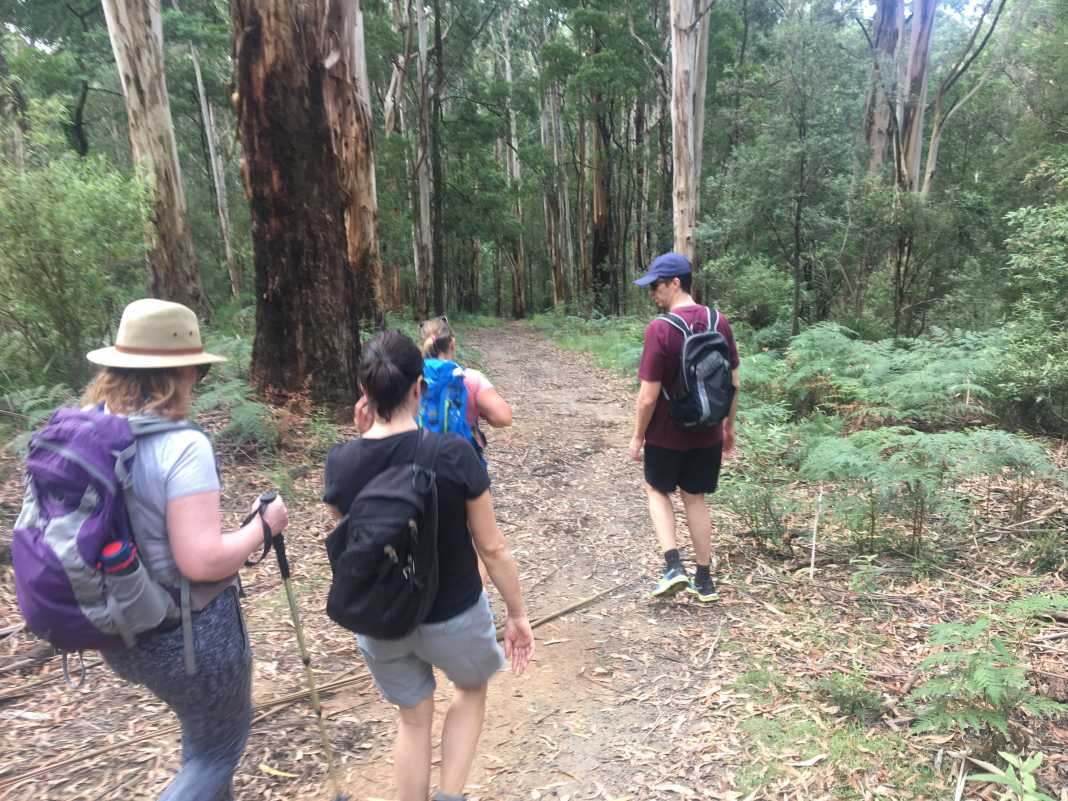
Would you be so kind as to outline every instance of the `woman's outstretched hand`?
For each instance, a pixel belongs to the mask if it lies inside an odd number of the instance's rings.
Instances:
[[[512,670],[517,675],[523,673],[534,653],[535,647],[534,637],[529,623],[525,617],[516,617],[508,616],[505,623],[503,638],[504,648],[506,658],[511,660]]]

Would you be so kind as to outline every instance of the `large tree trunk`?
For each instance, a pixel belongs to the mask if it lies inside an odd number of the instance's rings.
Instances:
[[[703,127],[707,71],[710,5],[697,0],[670,0],[673,77],[672,84],[672,121],[674,180],[674,207],[673,222],[675,251],[684,255],[697,267],[695,231],[699,208],[700,183],[703,146]]]
[[[561,247],[560,216],[560,209],[558,188],[559,174],[558,163],[554,157],[552,170],[547,170],[543,183],[543,210],[546,240],[546,248],[551,267],[553,286],[553,305],[558,308],[565,303],[565,271]],[[552,111],[553,101],[551,86],[542,95],[540,105],[540,133],[542,146],[547,154],[555,154],[555,121]]]
[[[559,231],[560,235],[560,248],[563,259],[566,278],[564,293],[565,301],[570,303],[573,289],[576,285],[575,260],[568,175],[567,169],[563,162],[564,143],[562,91],[558,84],[555,83],[551,94],[553,123],[553,157],[557,178],[558,203],[561,215]]]
[[[607,115],[603,113],[595,113],[593,122],[591,253],[591,277],[596,306],[603,311],[607,311],[610,304],[611,267],[609,260],[612,239],[610,207],[610,175],[611,163],[608,150],[610,142]],[[592,105],[596,107],[599,103],[599,98],[594,96]]]
[[[587,170],[587,123],[580,110],[578,126],[577,187],[576,200],[578,208],[578,226],[579,252],[582,292],[589,294],[592,290],[592,277],[591,262],[589,250],[589,208]]]
[[[512,9],[508,6],[502,14],[501,29],[503,52],[503,65],[505,81],[509,92],[506,107],[509,130],[509,145],[505,152],[508,168],[509,188],[513,196],[513,207],[519,227],[519,233],[513,240],[510,257],[512,269],[513,283],[512,312],[515,318],[520,319],[526,316],[525,263],[523,231],[523,211],[521,199],[521,170],[518,155],[518,137],[516,117],[510,95],[512,87],[512,67],[510,33]]]
[[[433,194],[432,199],[432,238],[434,271],[433,276],[434,301],[435,313],[444,314],[445,276],[443,201],[444,185],[443,170],[444,166],[441,150],[442,107],[444,87],[444,59],[441,26],[440,0],[433,0],[434,20],[435,55],[434,89],[432,95],[431,142],[431,158]]]
[[[346,245],[346,269],[352,272],[357,292],[358,309],[365,320],[375,329],[383,327],[384,305],[382,294],[382,271],[378,237],[378,212],[369,81],[366,66],[362,14],[358,0],[328,0],[326,21],[329,50],[324,54],[328,77],[323,90],[328,122],[332,132],[334,152],[337,158],[343,195]]]
[[[893,123],[893,102],[896,92],[895,82],[897,53],[903,27],[904,9],[903,0],[879,0],[874,23],[874,39],[872,43],[872,55],[873,59],[870,82],[864,112],[864,135],[868,156],[868,174],[875,175],[881,171]]]
[[[206,317],[209,309],[203,290],[194,251],[164,74],[162,24],[159,0],[103,0],[104,12],[125,98],[133,158],[149,187],[152,217],[146,227],[146,254],[148,290],[151,296],[183,303]]]
[[[374,188],[356,179],[358,168],[349,158],[369,158],[370,130],[337,128],[341,125],[359,125],[359,92],[354,80],[355,0],[315,0],[294,5],[288,0],[233,0],[232,7],[239,129],[245,156],[244,178],[251,209],[257,304],[252,374],[259,387],[291,394],[307,392],[315,403],[349,405],[357,393],[356,371],[360,352],[358,297],[370,287],[357,285],[370,272],[353,270],[347,233],[350,226],[373,225],[371,200],[359,195]]]
[[[924,139],[924,116],[927,99],[930,47],[934,25],[937,0],[916,0],[913,6],[910,43],[906,74],[904,104],[900,122],[900,153],[896,164],[897,184],[901,190],[916,192],[920,185],[920,162]]]
[[[414,192],[417,202],[412,205],[416,212],[416,235],[414,239],[416,280],[416,318],[422,320],[429,319],[429,301],[430,279],[435,267],[433,258],[430,201],[430,116],[431,112],[428,64],[428,38],[425,9],[421,2],[416,2],[418,48],[419,111],[418,143],[415,161],[415,185]]]
[[[635,215],[633,254],[634,272],[639,273],[643,272],[648,260],[645,248],[647,222],[648,178],[646,164],[646,107],[643,100],[639,99],[635,102],[634,121],[634,153],[637,197]]]

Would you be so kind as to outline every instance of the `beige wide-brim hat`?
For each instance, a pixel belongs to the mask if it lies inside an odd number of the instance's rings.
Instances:
[[[226,362],[226,358],[203,351],[197,318],[192,310],[181,304],[155,299],[143,299],[132,302],[124,309],[114,346],[91,351],[86,357],[90,362],[107,367],[142,369],[180,367]]]

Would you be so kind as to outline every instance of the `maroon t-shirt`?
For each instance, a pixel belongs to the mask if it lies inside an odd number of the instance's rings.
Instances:
[[[639,380],[661,383],[669,394],[678,390],[683,334],[667,321],[657,318],[648,325],[645,332],[644,345],[638,369]],[[723,423],[703,431],[682,428],[670,415],[668,402],[661,391],[646,433],[646,443],[673,450],[688,450],[713,446],[723,441]],[[694,332],[707,330],[709,309],[697,304],[675,308],[673,312],[684,319]],[[730,324],[721,312],[716,328],[727,340],[731,369],[738,369],[739,359]],[[716,311],[712,310],[712,317],[715,321]]]

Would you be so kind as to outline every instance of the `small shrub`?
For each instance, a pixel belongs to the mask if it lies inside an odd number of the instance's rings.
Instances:
[[[913,729],[918,732],[935,731],[973,732],[990,742],[1010,742],[1009,719],[1014,712],[1023,712],[1042,717],[1049,717],[1064,710],[1066,706],[1034,693],[1026,678],[1025,668],[1002,639],[990,633],[990,619],[982,618],[971,624],[951,623],[937,624],[931,628],[930,642],[939,649],[923,661],[920,668],[934,674],[911,693],[909,702],[919,715]]]
[[[1035,775],[1042,763],[1044,755],[1039,752],[1026,759],[1010,753],[1000,751],[1000,756],[1008,763],[1008,767],[1003,771],[992,765],[988,767],[990,773],[975,774],[968,776],[968,781],[993,783],[1005,787],[1005,791],[1000,797],[1000,801],[1056,801],[1052,797],[1038,790]]]
[[[1046,528],[1037,533],[1025,552],[1025,558],[1030,567],[1037,573],[1058,573],[1068,568],[1068,542],[1066,542],[1064,533],[1054,528]]]
[[[838,708],[841,714],[854,719],[863,726],[870,727],[879,721],[886,712],[885,704],[879,694],[866,688],[862,679],[850,674],[836,672],[820,679],[817,685],[817,693]]]

